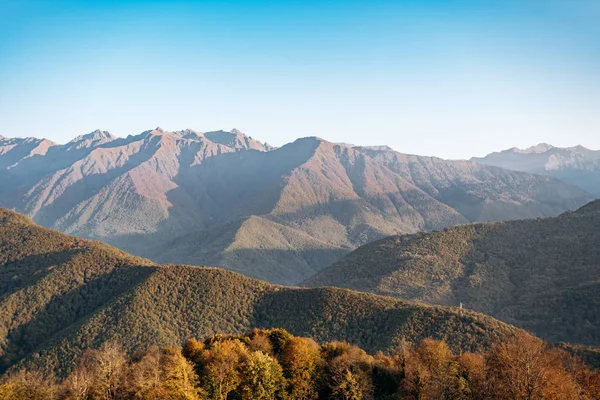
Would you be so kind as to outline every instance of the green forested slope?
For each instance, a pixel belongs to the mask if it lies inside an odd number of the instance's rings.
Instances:
[[[592,345],[600,345],[600,225],[600,201],[595,201],[577,211],[552,218],[459,226],[438,232],[389,237],[362,247],[306,282],[306,287],[330,285],[394,296],[402,299],[436,304],[458,306],[461,302],[467,308],[488,314],[504,321],[529,330],[546,339],[553,341],[566,341]]]
[[[0,215],[0,316],[0,359],[4,370],[19,363],[64,374],[71,368],[76,357],[85,348],[95,348],[109,340],[117,340],[129,351],[146,348],[150,345],[180,344],[189,337],[204,337],[218,333],[240,333],[254,327],[282,327],[295,334],[310,336],[318,340],[347,340],[371,351],[388,349],[401,337],[416,340],[431,337],[445,339],[454,350],[477,350],[485,348],[515,329],[484,315],[447,308],[403,302],[396,299],[341,289],[324,288],[310,289],[280,287],[220,269],[185,266],[160,266],[143,259],[134,257],[101,243],[82,240],[37,226],[22,215],[2,209]]]

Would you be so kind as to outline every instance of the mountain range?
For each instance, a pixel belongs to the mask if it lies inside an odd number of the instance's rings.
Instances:
[[[593,199],[587,192],[551,177],[513,171],[468,161],[448,161],[437,158],[402,154],[383,146],[367,147],[331,143],[316,137],[302,138],[277,149],[236,131],[199,132],[191,130],[171,132],[158,128],[121,139],[99,129],[61,146],[43,138],[0,139],[0,205],[24,213],[40,224],[66,233],[103,241],[156,262],[220,266],[254,277],[281,284],[298,284],[362,244],[391,235],[438,229],[466,223],[551,216],[579,207]]]
[[[107,342],[118,341],[130,353],[154,346],[180,345],[191,337],[202,339],[217,334],[234,334],[246,332],[253,328],[284,328],[294,334],[309,336],[319,341],[344,340],[361,346],[371,352],[389,349],[401,338],[417,341],[430,337],[446,340],[455,351],[480,351],[516,332],[515,328],[489,317],[470,311],[405,302],[397,299],[333,288],[304,289],[278,286],[220,269],[177,265],[159,265],[96,241],[89,241],[38,226],[26,216],[0,208],[0,375],[10,367],[29,366],[46,373],[54,372],[63,376],[68,373],[83,350],[97,348]]]
[[[513,170],[549,175],[586,190],[596,198],[600,197],[600,151],[591,150],[581,146],[562,148],[543,143],[525,149],[512,148],[504,151],[492,153],[482,158],[472,158],[471,160],[482,164],[496,166]]]
[[[307,288],[328,285],[388,295],[402,299],[433,304],[459,306],[484,313],[532,332],[550,341],[562,341],[599,346],[600,342],[600,232],[600,200],[596,200],[574,212],[568,212],[553,218],[466,225],[429,233],[389,237],[363,246],[305,282]]]

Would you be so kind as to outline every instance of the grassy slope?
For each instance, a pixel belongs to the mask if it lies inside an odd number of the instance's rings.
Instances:
[[[348,340],[372,351],[389,348],[401,336],[416,340],[431,336],[446,339],[456,349],[472,350],[485,348],[493,341],[513,331],[512,327],[480,314],[405,302],[396,299],[332,288],[309,289],[280,287],[220,269],[185,266],[160,266],[143,259],[134,257],[98,242],[85,241],[34,225],[29,219],[10,211],[0,210],[0,244],[1,248],[0,281],[0,358],[3,370],[19,363],[33,364],[40,368],[65,373],[71,366],[76,356],[85,348],[98,346],[106,340],[117,339],[130,351],[152,345],[179,344],[190,336],[203,337],[219,333],[240,333],[254,327],[284,327],[294,334],[311,336],[319,340]]]
[[[594,202],[573,213],[569,213],[553,218],[461,226],[427,234],[389,237],[362,247],[306,282],[306,286],[330,285],[394,296],[403,299],[445,305],[457,305],[462,302],[468,308],[494,316],[504,321],[529,330],[550,341],[567,341],[595,345],[600,345],[600,267],[600,202]]]

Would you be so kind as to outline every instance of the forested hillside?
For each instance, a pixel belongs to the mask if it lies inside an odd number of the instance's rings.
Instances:
[[[485,313],[506,322],[531,331],[548,340],[600,345],[600,201],[595,201],[574,212],[570,212],[554,218],[468,225],[450,228],[439,232],[389,237],[362,247],[309,280],[304,284],[311,287],[329,285],[393,296],[402,299],[436,304],[457,306],[462,303],[465,308]]]
[[[80,356],[73,371],[59,382],[32,369],[14,372],[0,379],[0,398],[14,400],[94,400],[175,399],[198,400],[204,399],[279,400],[337,399],[350,400],[374,399],[383,400],[493,399],[498,400],[533,399],[574,400],[593,400],[600,397],[600,372],[592,370],[579,359],[560,349],[550,347],[535,337],[522,333],[509,337],[484,352],[454,354],[445,342],[428,339],[414,343],[402,340],[390,353],[370,355],[362,349],[346,342],[331,342],[320,345],[310,338],[296,337],[281,329],[265,330],[255,329],[243,335],[217,335],[202,341],[190,338],[182,348],[172,346],[161,349],[154,346],[140,351],[128,358],[118,342],[107,342],[98,349],[89,349]]]
[[[191,337],[203,338],[219,333],[241,333],[253,328],[282,327],[297,335],[309,336],[318,341],[346,340],[371,352],[393,348],[401,338],[417,341],[430,337],[445,340],[455,352],[483,350],[517,329],[484,315],[450,308],[423,305],[375,295],[331,288],[305,289],[276,286],[221,269],[186,266],[162,266],[127,254],[101,243],[84,240],[35,225],[28,217],[6,210],[0,210],[0,372],[19,365],[33,366],[45,372],[64,374],[71,370],[77,357],[84,349],[96,348],[109,341],[118,341],[128,353],[145,349],[150,345],[179,345]]]

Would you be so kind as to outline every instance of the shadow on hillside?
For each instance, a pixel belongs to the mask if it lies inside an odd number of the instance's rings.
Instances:
[[[311,337],[320,342],[333,341],[346,341],[359,346],[369,352],[374,352],[391,348],[397,338],[401,327],[415,311],[413,307],[385,307],[376,296],[332,288],[300,289],[282,288],[284,289],[267,294],[257,303],[252,317],[251,326],[262,328],[284,328],[294,335]]]
[[[177,256],[196,250],[207,243],[189,243],[189,237],[201,236],[203,230],[216,230],[223,231],[224,226],[239,224],[246,216],[267,214],[272,210],[279,199],[280,191],[284,184],[284,176],[303,162],[310,154],[310,145],[304,151],[295,153],[282,148],[272,152],[262,152],[253,150],[219,154],[207,157],[196,165],[191,165],[196,159],[197,154],[191,150],[183,151],[179,158],[181,165],[180,173],[172,179],[178,186],[166,193],[169,206],[169,216],[158,225],[155,233],[124,235],[112,239],[100,238],[104,241],[134,254],[163,262],[178,263],[192,263],[188,260]],[[235,230],[223,233],[221,251],[230,244],[235,234]],[[211,258],[202,257],[196,264],[212,264]],[[166,259],[158,257],[164,253],[174,253],[174,257]],[[220,252],[212,252],[213,259]],[[182,248],[189,244],[190,248]]]
[[[198,164],[185,168],[193,162],[192,154],[181,154],[182,167],[181,171],[173,180],[179,187],[166,194],[171,203],[183,197],[182,192],[194,199],[206,225],[211,226],[225,224],[250,215],[261,215],[269,213],[274,208],[278,201],[287,176],[296,168],[303,164],[313,155],[318,143],[307,141],[286,146],[270,152],[264,152],[252,150],[224,153],[208,157]]]
[[[17,261],[0,265],[0,300],[2,300],[21,288],[35,284],[49,274],[56,266],[66,263],[77,254],[66,250],[55,252],[26,256]]]
[[[75,162],[89,155],[95,148],[86,147],[65,151],[65,145],[51,146],[45,154],[33,154],[26,158],[21,157],[12,163],[20,162],[8,171],[7,178],[13,180],[13,186],[16,182],[21,185],[32,185],[44,177],[50,176],[62,169],[66,168]]]
[[[246,210],[243,217],[219,224],[209,224],[207,228],[190,231],[194,224],[194,218],[182,215],[175,205],[171,209],[169,218],[160,223],[157,233],[137,235],[125,235],[112,239],[102,239],[108,243],[136,255],[149,258],[156,262],[165,263],[197,265],[212,265],[232,270],[256,278],[279,284],[298,284],[339,259],[353,249],[289,248],[289,242],[315,241],[318,245],[319,239],[294,226],[298,221],[332,215],[345,223],[349,223],[353,216],[365,208],[364,200],[355,199],[333,202],[324,206],[317,205],[303,208],[297,213],[270,215],[261,215],[262,212],[270,212],[275,203],[273,198],[273,203],[264,209]],[[273,244],[266,244],[264,248],[240,248],[233,250],[226,250],[229,245],[234,242],[245,216],[258,215],[272,223],[281,225],[286,231],[277,233],[287,242],[281,243],[281,249],[266,247]],[[356,225],[350,232],[351,240],[363,244],[403,230],[380,231],[365,223]],[[185,189],[181,186],[168,193],[170,201],[175,204],[175,199],[189,198]],[[223,211],[223,215],[231,216],[239,213],[234,210]],[[239,201],[238,195],[232,192],[226,197]],[[181,226],[178,221],[187,220],[190,226]],[[295,228],[298,232],[298,238],[290,236]],[[206,185],[202,190],[209,190],[211,185]],[[338,240],[334,233],[328,237]],[[328,241],[322,239],[325,248]],[[203,222],[196,224],[202,227]],[[252,231],[245,234],[252,235]]]
[[[155,154],[155,147],[150,146],[146,146],[143,150],[130,156],[125,164],[120,167],[110,169],[104,173],[92,174],[80,179],[69,186],[60,197],[60,201],[51,203],[45,207],[41,209],[35,219],[42,224],[50,226],[54,224],[58,219],[67,215],[79,204],[85,203],[98,193],[102,189],[118,178],[147,161]],[[68,226],[70,220],[66,219],[62,224]],[[69,219],[76,219],[78,216],[71,216]]]
[[[33,351],[40,348],[56,334],[74,324],[81,323],[99,309],[119,296],[130,291],[150,276],[156,268],[139,266],[135,267],[117,268],[107,273],[82,282],[80,286],[70,291],[55,295],[51,299],[43,308],[37,311],[32,316],[26,315],[31,311],[13,304],[12,316],[14,316],[12,321],[6,321],[8,332],[6,336],[7,342],[0,354],[0,374]],[[48,283],[48,287],[37,287],[40,292],[56,292],[56,288],[50,287],[51,283]]]
[[[323,269],[337,261],[342,257],[349,253],[350,249],[296,249],[290,250],[268,249],[235,249],[227,252],[224,256],[223,268],[238,272],[250,277],[267,281],[271,283],[285,285],[296,285],[301,283]]]
[[[106,240],[107,243],[135,255],[148,258],[155,262],[167,264],[182,264],[200,266],[214,266],[238,272],[250,277],[267,281],[277,284],[293,285],[301,283],[322,269],[332,264],[351,251],[351,249],[335,248],[331,249],[323,248],[288,249],[246,248],[226,250],[234,239],[243,220],[209,229],[196,231],[175,238],[163,233],[149,235],[121,236],[114,239]]]
[[[325,204],[303,207],[296,212],[268,214],[275,203],[264,209],[252,209],[227,211],[223,210],[214,213],[231,216],[242,214],[241,218],[225,221],[221,224],[212,223],[192,231],[194,218],[183,216],[176,206],[171,207],[169,218],[160,224],[157,233],[151,234],[121,236],[114,239],[103,239],[108,243],[136,255],[149,258],[156,262],[195,265],[213,265],[239,272],[248,276],[279,284],[298,284],[335,262],[353,249],[351,247],[327,248],[335,243],[351,241],[356,247],[390,235],[419,231],[420,215],[413,209],[410,215],[381,199],[349,199]],[[255,242],[256,232],[246,229],[244,239],[237,236],[246,217],[256,215],[273,224],[271,233],[260,232],[269,243],[259,243],[263,248],[245,247],[243,241]],[[168,193],[169,199],[183,198],[186,190],[181,186]],[[290,247],[307,241],[314,242],[314,247]],[[233,192],[226,196],[239,202],[238,195]],[[190,226],[181,226],[178,221],[189,220]],[[317,237],[309,234],[311,229],[321,233]],[[228,250],[229,246],[237,240],[236,249]],[[447,225],[453,225],[459,221],[450,221]],[[211,189],[208,184],[203,190]],[[389,205],[393,210],[385,210]],[[361,223],[361,217],[366,221]],[[321,242],[324,248],[319,248]]]
[[[36,141],[30,141],[28,142],[24,142],[17,146],[10,148],[6,152],[2,154],[2,158],[0,158],[0,169],[4,170],[30,154],[32,150],[36,148],[40,143]],[[12,139],[16,141],[19,139]]]

